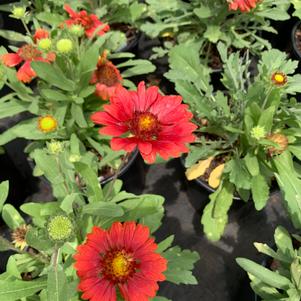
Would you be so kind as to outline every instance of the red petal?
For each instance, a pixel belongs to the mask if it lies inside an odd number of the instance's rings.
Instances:
[[[152,144],[149,142],[140,141],[138,144],[139,151],[144,154],[149,155],[152,151]]]
[[[134,138],[120,138],[114,137],[116,138],[112,138],[111,143],[111,148],[114,150],[122,150],[122,149],[128,152],[131,152],[136,148],[137,144],[137,143]]]
[[[14,53],[8,53],[1,56],[1,60],[3,63],[4,64],[9,67],[13,67],[21,63],[23,60],[18,54]]]
[[[25,83],[29,83],[36,75],[35,71],[31,68],[30,63],[29,61],[26,61],[17,72],[17,76],[18,80],[19,80]]]
[[[64,6],[64,10],[68,13],[71,18],[76,18],[78,14],[73,10],[72,9],[69,5],[65,4]]]

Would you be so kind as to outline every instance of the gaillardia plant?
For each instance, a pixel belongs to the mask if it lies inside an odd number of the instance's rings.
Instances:
[[[198,53],[199,49],[199,44],[180,45],[171,50],[170,55],[171,70],[165,75],[175,83],[177,92],[183,96],[184,102],[188,103],[194,115],[194,121],[198,126],[196,133],[197,139],[191,146],[185,164],[187,168],[186,174],[189,181],[198,178],[208,183],[214,193],[210,194],[210,201],[203,212],[202,221],[206,235],[212,240],[218,240],[224,231],[228,218],[227,213],[234,198],[240,198],[246,201],[252,199],[257,210],[264,208],[268,199],[273,186],[279,186],[284,195],[284,202],[295,226],[299,228],[301,219],[301,211],[298,205],[300,193],[298,163],[293,161],[294,157],[300,159],[300,105],[292,95],[301,92],[299,83],[301,75],[291,75],[295,72],[298,62],[287,59],[285,54],[277,50],[272,50],[263,52],[255,74],[250,74],[250,61],[247,56],[241,57],[239,52],[228,55],[226,46],[220,42],[218,47],[224,66],[222,80],[225,90],[215,92],[210,83],[210,70],[201,64]],[[182,77],[182,64],[178,64],[179,58],[187,67],[189,71]]]

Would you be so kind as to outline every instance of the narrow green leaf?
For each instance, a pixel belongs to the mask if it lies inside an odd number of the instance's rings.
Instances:
[[[9,182],[8,180],[6,181],[1,182],[0,187],[0,211],[1,213],[4,204],[7,198],[9,191]]]
[[[265,283],[273,287],[275,287],[281,289],[287,290],[291,284],[290,280],[287,278],[275,272],[273,272],[266,268],[248,259],[242,258],[237,258],[236,261],[243,269],[252,275],[261,280]]]
[[[67,287],[67,281],[65,273],[63,269],[59,264],[57,267],[51,267],[48,273],[47,286],[47,297],[49,301],[65,301],[68,299],[67,292],[68,294]]]
[[[161,253],[167,249],[169,247],[170,247],[174,240],[175,236],[173,235],[172,235],[168,237],[164,240],[159,243],[156,252]]]
[[[114,203],[108,202],[96,202],[98,203],[93,203],[83,206],[82,213],[91,215],[107,217],[118,217],[123,216],[124,212],[121,206]]]
[[[15,229],[24,224],[25,224],[25,222],[24,220],[16,209],[10,204],[6,204],[3,206],[2,213],[2,217],[5,222],[10,229]]]

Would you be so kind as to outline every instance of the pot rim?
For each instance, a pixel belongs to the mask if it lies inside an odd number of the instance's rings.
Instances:
[[[301,31],[301,21],[297,21],[293,28],[291,32],[291,38],[293,47],[295,54],[299,59],[300,61],[301,59],[301,51],[297,46],[295,37],[295,33],[298,28],[300,28]]]

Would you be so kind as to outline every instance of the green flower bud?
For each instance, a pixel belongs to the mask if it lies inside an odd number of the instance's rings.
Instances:
[[[56,47],[59,52],[62,53],[66,54],[67,53],[71,52],[73,48],[73,44],[72,40],[68,39],[63,39],[59,40],[56,44]]]
[[[55,140],[48,143],[47,142],[47,147],[48,151],[50,154],[54,154],[55,155],[60,153],[63,152],[64,148],[64,144],[62,142],[58,141],[55,141]]]
[[[16,6],[14,6],[12,10],[12,16],[17,19],[21,19],[25,17],[26,11],[26,7]]]
[[[84,29],[81,25],[77,24],[75,24],[70,27],[68,29],[69,32],[74,35],[80,37],[84,34]]]
[[[257,140],[259,140],[265,137],[266,136],[266,132],[264,127],[260,126],[256,126],[251,129],[251,137]]]
[[[46,38],[38,40],[38,47],[42,50],[46,50],[46,51],[50,49],[52,45],[52,41],[48,38]]]
[[[71,220],[68,216],[64,215],[58,215],[51,217],[47,224],[46,228],[50,239],[55,242],[61,242],[69,240],[73,235],[74,230],[74,226]]]

